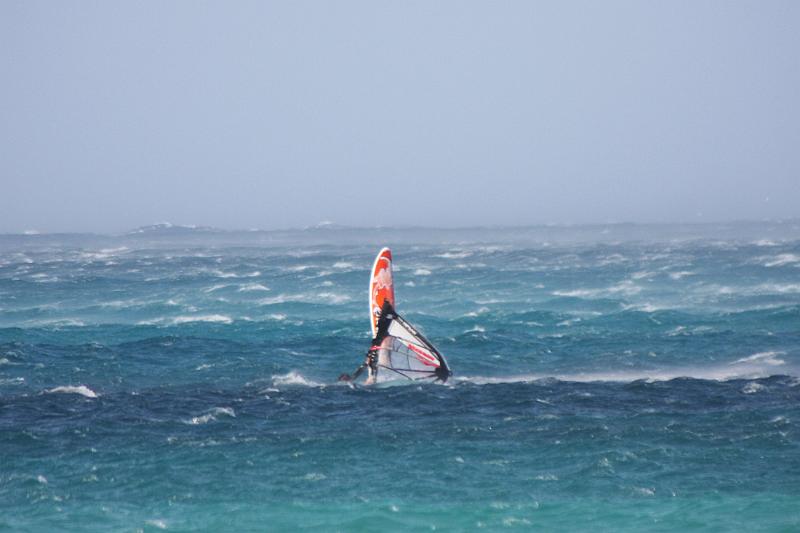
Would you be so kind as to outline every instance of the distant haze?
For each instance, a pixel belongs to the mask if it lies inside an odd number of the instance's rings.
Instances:
[[[324,220],[355,226],[397,225],[458,226],[629,221],[652,222],[790,218],[800,216],[800,1],[520,2],[45,2],[5,0],[0,7],[0,233],[30,230],[113,232],[162,221],[230,228],[278,228],[310,226]]]

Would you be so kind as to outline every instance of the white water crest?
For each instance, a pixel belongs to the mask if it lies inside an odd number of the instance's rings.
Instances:
[[[722,366],[698,367],[688,367],[656,370],[602,371],[579,373],[527,374],[500,376],[455,376],[454,381],[481,385],[486,384],[540,382],[547,383],[552,381],[575,382],[589,383],[594,382],[611,382],[628,383],[636,381],[659,382],[682,378],[697,379],[717,381],[727,381],[741,379],[757,379],[766,378],[776,374],[774,366],[782,363],[776,363],[766,359],[762,361],[755,361],[748,364],[739,364],[733,363]],[[798,372],[781,371],[780,374],[794,375]]]
[[[618,295],[623,295],[628,296],[638,294],[642,289],[630,280],[626,280],[608,287],[588,289],[558,290],[551,292],[555,296],[569,297],[590,298]]]
[[[236,416],[235,412],[232,408],[226,407],[216,407],[202,415],[193,417],[186,422],[191,425],[201,425],[209,422],[218,420],[218,417],[225,416],[235,418]]]
[[[276,305],[286,303],[323,303],[333,305],[343,304],[350,301],[351,297],[347,295],[331,292],[321,292],[319,293],[285,294],[281,294],[271,297],[261,299],[256,302],[259,305],[265,306]]]
[[[800,263],[800,255],[789,253],[785,253],[783,254],[779,254],[775,256],[766,256],[759,259],[764,260],[763,266],[768,267],[774,267],[783,266],[796,263]]]
[[[291,371],[286,374],[280,375],[273,375],[271,378],[273,386],[290,385],[296,385],[314,387],[319,387],[324,386],[324,384],[308,379],[297,371]]]
[[[172,324],[178,325],[187,323],[200,322],[217,323],[230,324],[234,321],[231,317],[219,314],[211,314],[209,315],[187,316],[179,316],[172,319]]]
[[[751,355],[737,360],[731,363],[731,365],[746,363],[762,363],[768,365],[775,366],[784,365],[785,361],[776,357],[785,354],[785,352],[779,351],[766,351],[757,353]]]
[[[57,393],[78,394],[88,398],[97,398],[99,395],[89,388],[84,385],[78,386],[61,386],[46,390],[45,393]]]
[[[266,291],[271,290],[263,284],[255,283],[250,283],[240,286],[237,291],[240,292]]]

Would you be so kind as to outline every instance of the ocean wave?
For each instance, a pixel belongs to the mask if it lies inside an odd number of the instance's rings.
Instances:
[[[88,398],[97,398],[99,395],[89,388],[84,385],[78,386],[61,386],[50,389],[43,391],[46,393],[55,393],[78,394]]]
[[[745,363],[753,363],[757,362],[773,366],[785,365],[785,361],[776,357],[786,353],[782,351],[766,351],[764,352],[760,352],[737,360],[729,364],[733,365]]]
[[[210,293],[227,287],[231,285],[228,284],[216,284],[212,286],[204,289],[203,290],[204,293]]]
[[[236,416],[234,409],[227,407],[214,407],[214,408],[205,413],[205,414],[193,417],[184,422],[191,425],[202,425],[212,421],[216,421],[221,416],[225,416],[235,418]]]
[[[112,248],[107,248],[96,251],[88,251],[80,253],[80,258],[82,259],[94,261],[95,260],[104,260],[124,253],[130,250],[123,245],[122,247]]]
[[[555,296],[567,297],[590,298],[610,296],[618,295],[629,296],[637,294],[643,289],[628,279],[617,284],[607,287],[591,289],[557,290],[550,293]]]
[[[319,387],[324,386],[324,384],[308,379],[301,374],[295,371],[290,371],[289,373],[281,375],[273,375],[271,378],[273,386],[291,385],[295,385],[313,387]]]
[[[224,279],[234,278],[249,278],[261,276],[261,271],[255,271],[248,273],[243,274],[239,274],[231,272],[226,272],[218,270],[211,271],[216,277]]]
[[[783,284],[777,283],[771,283],[769,284],[762,284],[754,287],[754,294],[788,294],[800,293],[800,284],[794,283]]]
[[[624,311],[632,310],[630,311],[637,311],[645,313],[654,313],[660,311],[666,310],[668,308],[652,304],[647,302],[632,304],[628,304],[621,306]]]
[[[60,318],[56,319],[34,320],[25,322],[26,326],[59,328],[64,327],[84,327],[88,324],[81,320],[72,318]]]
[[[751,394],[759,392],[765,390],[765,386],[759,383],[754,382],[750,382],[745,385],[742,389],[743,394]]]
[[[519,383],[539,382],[546,384],[554,381],[587,383],[596,382],[610,382],[629,383],[637,381],[659,382],[682,378],[707,380],[712,381],[727,381],[743,379],[762,379],[776,375],[771,365],[767,362],[767,366],[751,365],[745,368],[733,368],[729,365],[723,366],[657,370],[649,371],[645,370],[637,371],[604,371],[581,373],[549,374],[528,374],[497,376],[457,376],[452,379],[458,383],[469,383],[481,385],[488,384]],[[784,371],[780,375],[787,375]]]
[[[232,318],[226,315],[216,314],[209,314],[211,315],[183,316],[179,316],[171,319],[171,323],[175,325],[197,322],[204,322],[215,323],[230,324],[234,321]]]
[[[768,267],[772,267],[783,266],[796,263],[800,263],[800,255],[789,253],[785,253],[783,254],[779,254],[775,256],[765,256],[758,259],[764,261],[763,266]]]
[[[286,303],[321,303],[335,305],[345,303],[351,300],[351,296],[330,292],[321,292],[318,293],[282,294],[271,297],[262,299],[255,302],[259,305],[264,306],[276,305]]]
[[[435,254],[434,257],[446,259],[463,259],[472,256],[473,252],[465,250],[457,251],[446,252],[439,254]]]
[[[239,287],[236,291],[241,292],[266,291],[271,290],[264,285],[259,283],[249,283]]]

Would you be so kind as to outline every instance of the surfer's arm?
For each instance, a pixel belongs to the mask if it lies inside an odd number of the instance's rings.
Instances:
[[[354,372],[352,375],[351,379],[353,380],[357,379],[364,370],[368,366],[367,363],[364,363],[358,367]]]

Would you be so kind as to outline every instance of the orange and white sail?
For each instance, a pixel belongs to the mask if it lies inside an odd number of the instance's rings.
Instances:
[[[395,299],[392,270],[392,256],[390,248],[383,248],[378,254],[373,265],[370,278],[369,295],[370,321],[373,337],[377,334],[377,324],[384,301],[387,299],[394,309],[395,303]]]

